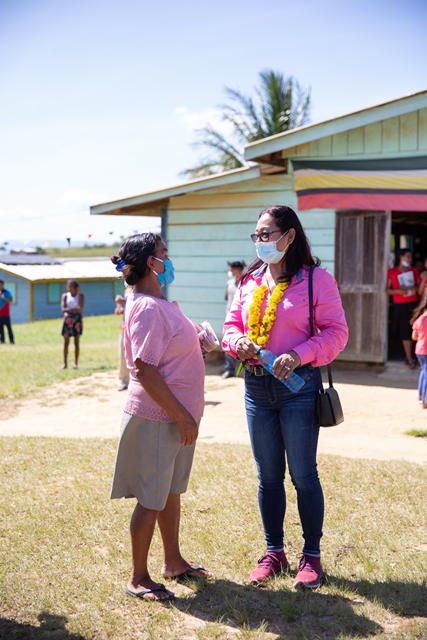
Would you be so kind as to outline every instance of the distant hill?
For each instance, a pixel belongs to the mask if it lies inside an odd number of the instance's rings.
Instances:
[[[121,243],[109,245],[102,244],[90,246],[76,247],[52,248],[43,249],[41,252],[52,257],[63,258],[105,257],[108,258],[118,253]]]

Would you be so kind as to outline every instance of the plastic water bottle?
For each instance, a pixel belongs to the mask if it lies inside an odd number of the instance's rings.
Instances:
[[[269,350],[261,348],[257,353],[258,360],[262,366],[274,376],[273,365],[277,358],[278,357]],[[299,375],[294,372],[293,371],[288,378],[284,378],[279,381],[286,385],[291,392],[296,393],[304,386],[305,382]]]

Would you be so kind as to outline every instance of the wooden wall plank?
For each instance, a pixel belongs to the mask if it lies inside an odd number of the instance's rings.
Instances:
[[[364,127],[358,127],[360,128],[349,130],[348,133],[348,155],[357,154],[362,154],[364,151]]]
[[[365,129],[365,152],[368,154],[377,154],[381,153],[382,149],[382,122],[377,122],[366,126]]]
[[[245,181],[240,183],[235,183],[218,187],[213,187],[202,191],[204,195],[227,193],[243,193],[271,191],[279,191],[288,190],[293,188],[293,176],[286,174],[281,174],[279,175],[267,175],[257,179]]]
[[[383,121],[383,153],[396,152],[399,150],[399,121],[398,117],[394,117]]]
[[[310,145],[309,143],[305,143],[293,148],[292,153],[288,153],[288,151],[286,151],[286,155],[284,157],[296,155],[301,158],[310,156]]]
[[[305,230],[311,229],[326,228],[335,229],[335,220],[336,214],[334,210],[311,209],[313,210],[298,212],[298,216]]]
[[[229,239],[218,242],[218,240],[203,240],[195,242],[177,241],[168,241],[168,246],[169,252],[172,258],[176,256],[185,256],[190,254],[194,256],[198,256],[202,258],[216,256],[240,256],[247,261],[247,258],[254,254],[254,246],[252,242],[246,238]]]
[[[399,131],[399,147],[400,151],[412,151],[417,149],[418,145],[418,113],[417,111],[405,114],[399,117],[400,122]]]
[[[254,231],[255,225],[250,222],[248,223],[208,224],[193,224],[170,226],[168,230],[168,244],[170,248],[173,243],[181,241],[189,243],[197,242],[206,240],[220,242],[227,240],[241,239],[251,243],[250,236]]]
[[[274,204],[281,203],[287,198],[292,197],[292,192],[288,192],[290,196],[285,192],[259,192],[228,194],[218,194],[204,195],[199,192],[197,193],[184,195],[171,198],[169,206],[169,210],[178,209],[229,209],[245,207],[260,207],[260,210]]]
[[[418,149],[425,152],[427,149],[427,108],[425,108],[418,111]]]
[[[237,250],[223,255],[204,256],[206,257],[187,255],[176,255],[169,252],[170,257],[173,261],[176,273],[176,279],[182,280],[181,275],[191,273],[200,274],[207,287],[211,274],[220,274],[225,278],[228,270],[227,261],[244,260],[248,265],[255,257],[255,253],[251,254],[249,251],[242,253]]]
[[[250,222],[255,225],[261,210],[260,206],[255,208],[216,209],[198,209],[184,210],[176,209],[168,212],[168,224],[169,228],[180,225],[195,224],[207,224],[246,223]]]
[[[332,155],[335,157],[346,156],[348,153],[348,132],[341,132],[343,133],[336,134],[332,136]]]
[[[318,151],[319,157],[330,157],[332,153],[332,140],[331,136],[326,136],[328,137],[322,138],[318,141]]]
[[[324,261],[329,263],[333,263],[335,259],[335,245],[317,245],[311,242],[311,248],[312,254],[320,258],[322,262]]]

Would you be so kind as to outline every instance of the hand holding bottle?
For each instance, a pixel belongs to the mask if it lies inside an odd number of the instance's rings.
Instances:
[[[293,367],[285,363],[289,362],[291,364],[296,362],[291,354],[283,354],[283,356],[277,356],[270,351],[269,350],[260,348],[257,354],[259,363],[281,382],[286,385],[291,392],[296,393],[304,386],[305,382],[300,376],[293,371]]]

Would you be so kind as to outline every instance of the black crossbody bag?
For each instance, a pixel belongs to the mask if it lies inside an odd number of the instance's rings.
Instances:
[[[344,418],[341,403],[337,391],[333,386],[331,366],[328,363],[327,368],[328,373],[329,387],[325,389],[322,382],[317,401],[317,409],[319,424],[323,427],[329,427],[338,425],[344,421]],[[311,336],[314,336],[313,301],[313,272],[316,265],[311,265],[309,273],[309,285],[308,283],[309,293],[310,323]]]

